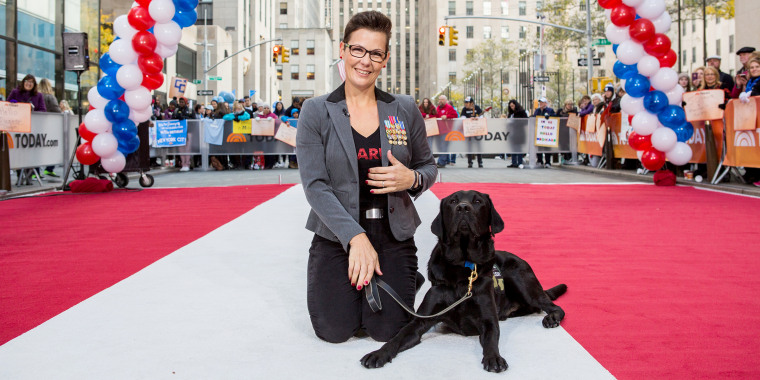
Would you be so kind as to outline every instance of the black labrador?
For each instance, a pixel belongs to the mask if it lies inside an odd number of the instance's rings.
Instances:
[[[440,238],[431,255],[428,265],[428,276],[432,286],[425,296],[417,312],[423,315],[432,315],[442,310],[467,294],[472,263],[476,264],[478,278],[474,281],[471,297],[447,313],[438,317],[426,319],[416,317],[378,350],[364,356],[360,361],[366,368],[378,368],[389,362],[399,353],[420,343],[421,336],[437,323],[442,323],[446,330],[467,336],[479,335],[483,351],[483,365],[485,370],[492,372],[503,372],[509,367],[499,352],[500,320],[543,311],[547,313],[542,322],[545,328],[557,327],[565,315],[564,311],[552,302],[567,291],[567,285],[561,284],[545,291],[527,262],[508,252],[495,250],[493,235],[504,230],[504,222],[495,209],[488,195],[475,191],[459,191],[448,196],[441,201],[439,214],[432,223],[432,232]]]

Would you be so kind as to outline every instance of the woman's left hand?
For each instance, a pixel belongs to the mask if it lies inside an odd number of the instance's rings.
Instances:
[[[370,168],[368,176],[368,184],[378,188],[372,190],[372,194],[383,194],[406,190],[412,187],[414,183],[414,172],[405,166],[393,156],[389,149],[387,154],[390,166],[384,167],[378,167]]]

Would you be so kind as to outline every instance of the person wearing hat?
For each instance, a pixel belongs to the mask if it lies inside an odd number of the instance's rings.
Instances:
[[[730,74],[725,73],[720,70],[721,57],[717,55],[713,55],[708,57],[706,61],[707,66],[711,66],[717,69],[720,76],[719,81],[725,86],[732,89],[734,88],[734,81]]]
[[[756,49],[753,47],[743,47],[737,51],[736,54],[739,58],[740,62],[742,66],[738,72],[735,78],[735,84],[731,92],[730,96],[735,99],[739,97],[740,93],[744,91],[746,86],[749,75],[748,70],[748,62],[755,52]]]
[[[555,112],[552,108],[548,106],[548,102],[547,98],[542,96],[538,100],[539,106],[534,112],[533,117],[547,117],[555,116]],[[551,154],[538,153],[536,156],[536,165],[540,166],[550,167]]]
[[[482,111],[480,107],[474,103],[474,100],[472,96],[467,96],[464,100],[464,107],[460,113],[462,117],[467,118],[474,118],[482,116]],[[477,157],[478,165],[479,168],[483,168],[483,159],[482,154],[467,154],[468,162],[468,168],[473,168],[473,159]]]

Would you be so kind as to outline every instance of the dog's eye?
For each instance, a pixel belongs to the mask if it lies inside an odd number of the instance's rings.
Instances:
[[[473,203],[478,204],[482,203],[483,202],[479,199],[475,199]]]
[[[451,204],[455,204],[459,202],[455,199],[451,199],[450,202]]]

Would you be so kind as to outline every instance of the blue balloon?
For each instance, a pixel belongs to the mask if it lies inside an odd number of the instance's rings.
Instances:
[[[107,75],[100,79],[97,85],[98,91],[102,97],[106,99],[111,100],[117,99],[123,95],[125,91],[117,82],[116,76],[112,75]]]
[[[118,151],[119,151],[126,156],[127,155],[134,152],[138,149],[140,145],[140,141],[139,137],[135,136],[127,141],[118,140]]]
[[[688,122],[686,122],[673,129],[676,134],[678,142],[685,142],[689,140],[693,136],[694,132],[694,128],[692,124]]]
[[[117,71],[122,66],[115,62],[111,59],[110,54],[106,53],[101,56],[99,61],[99,65],[102,71],[108,75],[115,76]]]
[[[616,76],[621,79],[628,79],[634,75],[638,74],[637,65],[627,65],[617,60],[613,67],[613,71]]]
[[[195,10],[177,10],[173,19],[172,20],[176,22],[181,28],[186,28],[191,26],[195,24],[197,20],[197,14]]]
[[[616,54],[617,54],[617,49],[618,51],[619,44],[614,44],[612,45],[613,53]]]
[[[154,32],[154,27],[150,27],[147,31],[152,34],[156,34]]]
[[[636,14],[635,19],[636,20],[640,19],[642,17],[640,15]]]
[[[663,110],[669,105],[669,101],[667,95],[661,91],[654,90],[648,93],[644,97],[643,103],[646,110],[653,114],[657,114]]]
[[[650,88],[650,82],[648,78],[640,74],[636,74],[626,79],[625,90],[630,96],[637,98],[642,97],[648,93]]]
[[[129,119],[130,108],[124,101],[117,99],[108,102],[104,110],[105,115],[108,120],[112,123],[120,123],[125,121]]]
[[[676,127],[680,126],[686,122],[686,118],[684,110],[679,106],[673,105],[669,105],[662,111],[657,115],[659,122],[663,125],[667,127],[675,130]]]
[[[117,123],[112,124],[112,134],[116,137],[118,141],[127,141],[131,139],[136,136],[138,132],[135,123],[131,120],[127,119],[127,120]]]
[[[219,93],[219,97],[223,100],[222,101],[229,103],[233,103],[235,101],[235,97],[234,96],[231,92],[223,91]]]
[[[186,11],[193,10],[198,6],[199,0],[173,0],[176,9]]]

